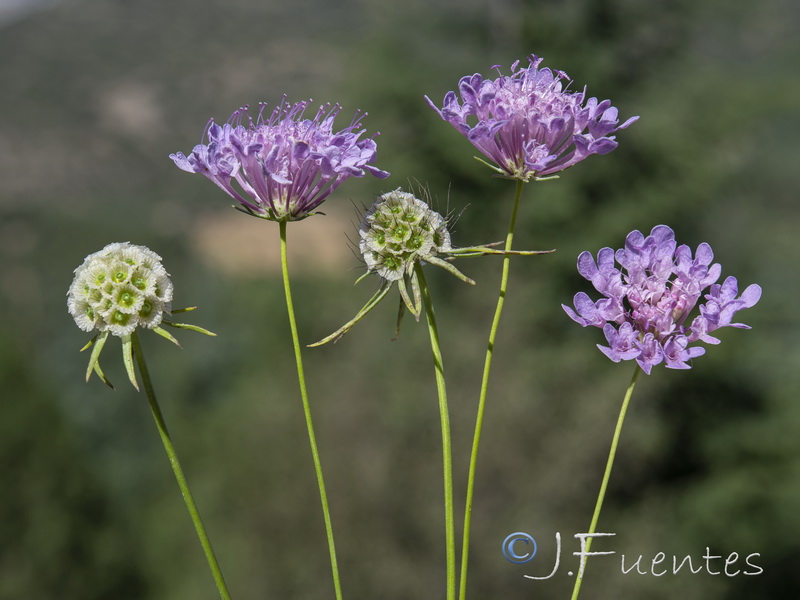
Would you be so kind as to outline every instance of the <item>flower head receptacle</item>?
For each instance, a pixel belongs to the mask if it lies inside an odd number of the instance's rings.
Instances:
[[[95,345],[87,372],[87,381],[93,370],[109,385],[99,366],[99,355],[110,333],[122,339],[124,357],[129,376],[134,386],[138,388],[133,372],[131,337],[137,328],[150,329],[177,344],[177,340],[159,325],[163,324],[174,327],[193,330],[209,335],[214,335],[206,330],[195,326],[173,322],[164,318],[164,314],[183,312],[194,308],[172,311],[173,285],[166,270],[161,263],[161,257],[146,247],[125,242],[109,244],[101,250],[86,257],[83,263],[74,270],[75,276],[67,294],[68,311],[80,329],[87,332],[98,332],[85,348]]]
[[[366,212],[359,229],[359,250],[367,266],[368,272],[376,272],[386,281],[396,281],[411,273],[414,263],[419,260],[427,260],[452,250],[446,220],[426,204],[409,193],[398,189],[381,196]]]
[[[173,286],[168,274],[161,263],[161,257],[147,248],[127,243],[110,243],[100,251],[87,256],[82,265],[75,269],[75,276],[68,293],[68,310],[81,330],[88,332],[94,331],[109,332],[118,337],[129,335],[139,326],[151,329],[158,327],[162,320],[164,312],[168,312],[173,295]]]
[[[695,343],[719,344],[720,340],[710,334],[715,330],[727,326],[749,329],[748,325],[733,322],[735,312],[756,305],[761,295],[761,287],[753,283],[739,295],[737,278],[727,277],[720,285],[721,266],[717,263],[712,264],[713,252],[707,243],[700,244],[695,253],[686,245],[677,246],[672,228],[658,224],[647,237],[637,230],[627,236],[624,247],[615,251],[610,248],[601,248],[596,259],[588,252],[582,252],[578,259],[578,271],[604,296],[595,302],[583,291],[574,296],[574,309],[561,305],[570,317],[584,327],[590,325],[602,328],[609,346],[597,347],[613,361],[635,360],[648,375],[653,367],[663,362],[667,368],[689,369],[688,361],[705,353],[705,349]]]
[[[188,156],[179,152],[170,155],[175,164],[184,171],[203,174],[241,205],[241,209],[252,215],[275,221],[296,221],[310,216],[340,184],[351,177],[362,177],[368,173],[379,178],[388,177],[389,173],[374,166],[377,148],[374,136],[365,138],[361,122],[367,113],[357,112],[350,124],[340,131],[334,131],[334,121],[342,108],[337,104],[320,106],[312,118],[305,117],[310,100],[289,104],[285,98],[269,115],[263,103],[254,119],[245,107],[234,112],[225,124],[220,125],[212,120],[207,128],[208,142],[196,146]]]
[[[500,76],[495,79],[485,79],[479,74],[463,77],[459,82],[458,91],[460,98],[452,90],[445,95],[442,108],[437,107],[426,95],[427,102],[440,116],[465,136],[482,154],[495,163],[492,167],[499,175],[524,181],[552,176],[593,154],[607,154],[619,145],[612,134],[631,125],[639,117],[633,117],[620,124],[617,110],[609,100],[599,101],[593,97],[586,99],[586,91],[574,92],[566,90],[571,80],[563,71],[539,68],[542,59],[534,55],[528,59],[528,66],[519,68],[519,60],[512,65],[510,76]]]
[[[400,292],[401,300],[398,316],[398,331],[403,314],[406,308],[419,320],[422,310],[422,295],[417,271],[423,264],[431,264],[443,268],[465,282],[474,285],[474,281],[457,269],[451,262],[454,258],[495,254],[508,254],[529,255],[549,253],[553,251],[520,251],[506,252],[492,248],[495,244],[457,248],[452,246],[447,219],[435,211],[426,203],[410,193],[398,189],[382,195],[365,213],[359,229],[359,249],[367,269],[359,281],[371,273],[379,275],[382,281],[379,289],[354,318],[332,334],[309,346],[318,346],[328,342],[337,340],[348,331],[383,299],[396,281]]]

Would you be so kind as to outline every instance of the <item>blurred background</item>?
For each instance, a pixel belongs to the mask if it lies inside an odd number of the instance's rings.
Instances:
[[[438,210],[459,215],[452,238],[461,245],[500,240],[507,226],[514,184],[489,177],[469,143],[425,105],[426,94],[438,102],[465,75],[538,54],[601,99],[610,97],[622,116],[641,115],[611,155],[589,158],[554,182],[526,186],[516,240],[518,248],[558,248],[554,255],[514,260],[487,408],[474,511],[470,598],[567,598],[572,584],[566,567],[546,582],[523,578],[552,571],[556,531],[564,538],[562,565],[572,561],[573,534],[587,530],[630,364],[612,364],[595,347],[603,335],[570,322],[558,305],[590,286],[574,270],[579,251],[620,246],[629,231],[666,223],[690,246],[710,242],[725,274],[764,287],[762,302],[741,315],[752,331],[724,330],[721,343],[683,372],[660,368],[640,380],[629,413],[599,530],[618,534],[592,548],[619,552],[590,562],[582,596],[599,600],[627,598],[706,600],[796,597],[800,589],[800,355],[797,302],[800,296],[796,143],[800,129],[800,5],[789,0],[742,3],[723,0],[405,0],[294,0],[5,0],[0,3],[0,478],[0,599],[5,600],[193,600],[216,597],[213,584],[142,396],[126,385],[117,341],[107,345],[103,365],[118,391],[82,379],[88,356],[77,352],[88,339],[66,313],[65,295],[76,265],[112,240],[144,244],[161,254],[176,286],[175,306],[200,305],[190,320],[220,334],[214,339],[183,332],[183,351],[150,334],[143,340],[167,421],[234,598],[332,598],[323,526],[297,386],[279,275],[277,225],[244,216],[206,179],[177,170],[167,154],[192,150],[210,116],[222,121],[241,104],[306,99],[343,103],[342,127],[356,108],[368,110],[367,129],[380,132],[377,165],[392,172],[390,180],[350,180],[327,201],[320,216],[289,226],[290,256],[301,337],[311,343],[338,327],[370,297],[375,281],[351,285],[363,269],[351,250],[360,211],[378,194],[415,180],[429,186]],[[438,410],[426,329],[407,317],[401,338],[393,343],[395,299],[385,303],[337,344],[306,352],[306,368],[347,598],[405,599],[445,595]],[[468,287],[438,269],[429,274],[440,321],[454,439],[457,514],[461,513],[484,347],[495,300],[501,261],[490,256],[458,265],[479,283]],[[704,564],[705,551],[722,556],[756,554],[761,576],[621,574],[618,554],[645,567],[659,551]],[[499,552],[502,539],[519,530],[536,537],[540,554],[527,565],[511,565]]]

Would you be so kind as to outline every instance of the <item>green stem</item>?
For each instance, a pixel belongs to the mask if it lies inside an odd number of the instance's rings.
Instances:
[[[222,600],[230,600],[230,596],[214,552],[177,456],[155,394],[147,366],[138,338],[138,334],[135,330],[131,336],[133,349],[147,397],[157,428],[191,519],[193,523]]]
[[[489,337],[481,385],[477,416],[470,462],[466,498],[463,534],[461,571],[459,600],[465,600],[468,565],[469,543],[477,459],[482,428],[489,378],[493,355],[494,346],[506,295],[509,273],[511,256],[507,254],[503,256],[503,263],[501,281],[498,299]],[[523,180],[517,180],[513,208],[504,247],[505,252],[511,251],[518,210],[524,184]]]
[[[442,434],[442,445],[444,492],[447,581],[447,600],[456,600],[456,570],[453,495],[452,454],[449,414],[442,356],[439,341],[437,325],[433,307],[423,269],[418,262],[415,267],[419,282],[429,328],[431,347],[434,361]]]
[[[317,446],[306,386],[300,345],[293,305],[288,268],[287,251],[286,220],[279,223],[280,229],[281,263],[287,310],[292,337],[299,385],[309,440],[319,491],[323,514],[329,550],[336,600],[342,600],[342,594],[332,526],[321,463]]]
[[[611,473],[620,437],[623,424],[629,403],[638,377],[641,372],[641,368],[637,364],[624,398],[617,422],[604,474],[588,534],[592,534],[596,533],[596,529]],[[577,600],[583,577],[584,567],[582,564],[574,585],[571,600]],[[593,537],[588,537],[586,540],[585,553],[588,554],[590,550]],[[581,560],[586,560],[584,555]]]

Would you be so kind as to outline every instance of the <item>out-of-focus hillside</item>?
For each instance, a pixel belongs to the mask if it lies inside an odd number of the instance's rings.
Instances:
[[[623,117],[641,115],[609,156],[591,157],[555,181],[527,186],[518,228],[517,247],[558,249],[554,255],[515,260],[487,409],[474,517],[470,595],[475,598],[565,598],[573,581],[565,575],[536,583],[521,576],[545,570],[543,564],[511,565],[500,555],[500,543],[510,531],[531,531],[548,557],[547,539],[586,530],[628,368],[610,363],[595,347],[603,338],[570,322],[559,306],[589,286],[574,270],[579,251],[620,246],[627,232],[666,222],[686,244],[710,243],[726,274],[765,288],[761,303],[741,315],[752,331],[730,331],[685,373],[658,369],[638,384],[601,524],[629,555],[760,553],[764,573],[758,577],[642,576],[589,566],[585,597],[730,600],[793,597],[800,589],[794,562],[800,525],[800,351],[795,298],[800,296],[796,151],[800,98],[800,6],[787,0],[747,4],[716,0],[531,2],[523,0],[316,1],[67,0],[0,28],[0,483],[0,600],[212,599],[214,589],[141,397],[125,387],[118,345],[111,342],[103,366],[120,389],[82,382],[87,356],[76,351],[87,341],[66,313],[65,293],[82,257],[115,240],[146,244],[162,255],[176,285],[175,306],[200,305],[191,320],[220,334],[212,340],[183,331],[181,351],[152,335],[143,340],[165,413],[235,598],[331,597],[326,550],[296,384],[278,270],[277,226],[241,215],[212,183],[178,170],[167,155],[193,148],[210,116],[222,122],[239,105],[309,98],[343,104],[342,125],[356,108],[366,110],[368,132],[380,131],[377,164],[393,173],[389,180],[349,180],[325,203],[322,216],[288,226],[301,337],[310,342],[334,330],[368,299],[375,281],[350,285],[363,270],[350,251],[360,210],[378,194],[415,180],[429,184],[440,211],[460,214],[452,238],[463,245],[500,239],[505,230],[513,187],[474,161],[472,146],[425,105],[424,94],[439,102],[461,77],[537,53],[600,98],[611,98]],[[336,345],[306,352],[308,380],[326,472],[346,595],[392,599],[442,595],[444,555],[441,527],[438,410],[425,330],[407,317],[401,339],[393,343],[395,299],[373,313]],[[499,260],[486,258],[458,264],[479,283],[472,289],[442,273],[431,273],[451,397],[457,505],[460,512],[484,346],[499,273]]]

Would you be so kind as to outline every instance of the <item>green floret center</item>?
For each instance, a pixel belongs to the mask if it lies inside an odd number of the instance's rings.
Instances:
[[[420,235],[415,235],[408,240],[407,244],[408,248],[409,248],[415,251],[420,249],[424,243],[424,237]]]
[[[119,283],[124,282],[128,274],[122,271],[118,271],[113,274],[113,280]]]
[[[146,281],[143,277],[139,276],[137,276],[132,280],[132,284],[138,289],[140,290],[144,290],[146,286]]]
[[[118,302],[123,306],[128,307],[132,306],[135,302],[136,298],[132,293],[125,291],[119,295]]]
[[[130,320],[131,315],[123,313],[117,310],[112,314],[112,320],[115,324],[123,326],[127,325]]]
[[[386,267],[391,270],[396,270],[402,266],[402,260],[396,257],[392,256],[385,256],[383,262]]]
[[[150,302],[146,301],[145,301],[139,313],[139,315],[143,317],[147,317],[151,314],[153,310],[153,306]]]

